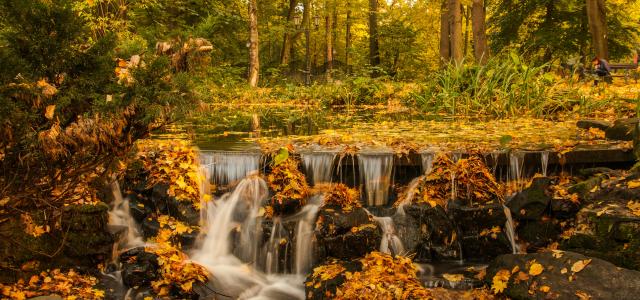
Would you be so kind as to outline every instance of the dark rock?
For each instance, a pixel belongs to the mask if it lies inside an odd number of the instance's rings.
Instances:
[[[319,213],[314,234],[317,247],[314,248],[316,252],[315,257],[317,261],[322,261],[326,258],[331,257],[342,259],[350,259],[360,257],[379,248],[382,236],[382,233],[378,225],[370,219],[366,211],[362,208],[355,208],[348,212],[344,212],[340,207],[334,206],[328,206],[321,209]]]
[[[558,258],[554,257],[552,252],[521,255],[508,254],[500,256],[493,261],[488,268],[485,279],[490,286],[492,283],[492,279],[499,270],[511,270],[516,266],[526,274],[528,269],[528,263],[534,260],[545,268],[539,276],[529,276],[528,280],[515,280],[516,276],[512,274],[504,292],[505,295],[513,299],[576,299],[576,293],[583,292],[595,299],[636,299],[640,291],[640,272],[619,268],[609,262],[596,258],[592,258],[571,252],[560,252],[562,256]],[[590,263],[578,273],[572,273],[571,268],[576,261],[592,259]],[[547,286],[551,289],[547,292],[540,291],[540,286]],[[567,272],[562,275],[562,270],[566,268]],[[572,281],[569,281],[569,276],[572,276]]]
[[[604,131],[611,127],[613,125],[610,123],[605,121],[595,120],[579,120],[576,125],[578,128],[585,129],[596,128]]]
[[[552,199],[547,190],[552,183],[550,178],[543,177],[534,179],[531,186],[518,193],[505,204],[511,211],[514,218],[521,220],[539,220],[546,212]]]
[[[608,139],[612,140],[633,141],[633,132],[635,131],[639,121],[639,119],[634,118],[632,119],[625,119],[617,120],[612,127],[605,130],[607,140]]]
[[[444,209],[440,206],[432,207],[428,204],[421,203],[408,205],[400,209],[405,213],[397,213],[393,218],[397,232],[405,247],[405,250],[411,253],[416,253],[415,261],[425,261],[459,259],[461,254],[461,247],[459,241],[453,241],[454,236],[456,239],[461,238],[457,233],[457,229],[455,225],[451,220]]]
[[[529,249],[532,250],[543,248],[558,239],[558,238],[561,233],[560,225],[552,220],[541,220],[539,221],[526,221],[519,225],[517,231],[519,239],[526,241],[529,245]]]
[[[281,216],[286,216],[294,214],[300,211],[304,205],[303,201],[299,199],[284,199],[281,204],[278,200],[272,201],[272,206],[275,214]]]
[[[572,194],[576,193],[578,194],[580,198],[584,199],[590,191],[601,184],[603,180],[603,176],[597,176],[593,177],[578,183],[570,187],[567,191]]]
[[[322,281],[318,284],[313,284],[313,279],[312,274],[307,277],[305,281],[305,294],[307,295],[307,299],[334,299],[337,288],[347,281],[345,274],[349,272],[353,273],[362,271],[363,267],[362,263],[358,260],[352,261],[328,261],[322,264],[326,265],[338,263],[346,270],[333,278]]]
[[[465,259],[476,260],[485,260],[501,254],[512,252],[511,244],[507,235],[507,228],[505,228],[507,220],[502,204],[498,203],[475,207],[459,206],[451,203],[448,209],[451,218],[457,226],[463,253],[462,257]],[[499,228],[500,232],[494,234],[490,233],[495,228]]]
[[[587,178],[603,174],[608,174],[614,172],[612,169],[604,167],[597,167],[595,168],[590,168],[580,169],[579,172],[580,175]]]
[[[578,252],[587,255],[598,257],[609,261],[621,267],[637,270],[640,270],[640,217],[635,216],[629,212],[624,203],[606,202],[598,204],[591,204],[581,210],[578,214],[575,221],[576,225],[576,232],[568,239],[563,241],[559,246],[563,249]]]
[[[144,247],[139,247],[127,251],[121,254],[119,258],[122,265],[122,277],[124,285],[129,288],[138,287],[149,286],[151,282],[157,280],[159,276],[158,269],[159,269],[158,256],[152,253],[146,252]]]
[[[563,199],[554,199],[551,203],[552,216],[558,219],[564,220],[566,219],[573,218],[580,209],[581,207],[579,203],[578,203]]]

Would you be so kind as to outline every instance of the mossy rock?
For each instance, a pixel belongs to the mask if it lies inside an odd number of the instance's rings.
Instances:
[[[65,230],[83,232],[105,232],[109,217],[108,216],[109,206],[101,202],[96,205],[72,205],[64,207],[64,215],[62,219],[62,226]]]

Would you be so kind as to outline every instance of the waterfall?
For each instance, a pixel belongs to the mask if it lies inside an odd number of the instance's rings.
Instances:
[[[517,191],[520,191],[524,165],[524,160],[525,152],[510,152],[509,157],[509,163],[510,167],[509,170],[510,174],[509,179],[516,184]]]
[[[328,183],[332,182],[333,172],[333,167],[337,152],[310,152],[301,154],[301,159],[306,172],[307,177],[311,177],[313,185],[320,183]]]
[[[423,174],[427,175],[431,173],[433,167],[433,163],[435,155],[433,152],[423,152],[421,155],[422,164]]]
[[[232,241],[239,226],[240,242],[236,251],[245,259],[258,256],[258,237],[257,232],[252,230],[260,226],[259,210],[263,202],[267,200],[269,191],[266,182],[258,176],[249,176],[241,181],[233,191],[214,201],[202,205],[206,206],[207,216],[203,229],[204,238],[200,247],[193,252],[191,256],[193,261],[207,268],[212,274],[211,289],[223,291],[232,298],[243,299],[304,299],[303,278],[281,275],[266,275],[255,269],[255,261],[244,261],[232,253]]]
[[[281,251],[281,243],[280,243],[282,239],[288,237],[288,236],[280,218],[274,218],[271,230],[270,238],[265,246],[266,250],[265,267],[265,273],[270,274],[285,273],[286,270],[279,270],[280,263]],[[285,261],[287,257],[286,249],[284,255]],[[286,260],[284,265],[286,266]]]
[[[513,254],[517,254],[521,252],[520,251],[519,247],[516,242],[516,235],[514,225],[514,223],[510,209],[505,205],[503,205],[503,210],[505,214],[507,220],[505,225],[506,231],[507,236],[510,242],[512,248]]]
[[[313,262],[313,233],[318,212],[321,206],[322,196],[316,196],[314,200],[312,200],[310,204],[306,205],[300,213],[301,217],[297,224],[295,234],[296,243],[295,250],[294,270],[297,275],[306,276],[311,270]]]
[[[547,175],[548,166],[549,154],[551,152],[547,151],[543,151],[542,153],[541,151],[541,163],[542,175],[546,177]]]
[[[201,154],[201,160],[203,165],[209,170],[207,174],[208,174],[210,182],[219,185],[226,185],[231,184],[246,177],[249,173],[259,170],[260,164],[261,154],[256,152],[238,152],[216,151],[203,151]]]
[[[397,234],[393,220],[391,217],[374,217],[374,220],[379,223],[383,232],[379,251],[385,253],[395,255],[400,255],[405,253],[405,249],[401,240]]]
[[[364,185],[366,193],[366,204],[369,206],[382,206],[387,204],[388,200],[388,195],[391,184],[393,167],[393,154],[361,154],[358,157],[361,181]]]
[[[114,198],[113,206],[109,212],[109,225],[123,226],[127,228],[127,236],[120,243],[120,249],[127,249],[146,245],[141,235],[137,225],[130,213],[129,199],[123,198],[119,183],[114,179],[111,184],[111,188]]]

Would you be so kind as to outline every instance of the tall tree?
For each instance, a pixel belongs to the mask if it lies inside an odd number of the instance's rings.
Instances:
[[[473,0],[472,7],[472,23],[474,42],[474,55],[477,63],[481,64],[485,64],[489,56],[487,39],[486,32],[486,12],[484,2],[484,0]]]
[[[298,3],[297,0],[289,0],[289,5],[287,17],[287,27],[285,30],[283,41],[283,45],[281,55],[281,65],[288,65],[291,59],[292,46],[293,42],[293,38],[289,28],[291,26],[294,16],[296,7]]]
[[[257,0],[249,0],[248,6],[249,14],[249,28],[250,32],[249,47],[249,71],[248,82],[251,87],[256,87],[258,84],[260,67],[259,60],[259,37],[258,28],[257,5]]]
[[[381,61],[380,58],[379,43],[378,20],[378,0],[369,0],[369,60],[371,67],[375,67],[379,66]],[[372,74],[377,76],[377,71]]]
[[[449,0],[448,5],[449,16],[450,38],[451,57],[456,64],[461,64],[463,59],[462,30],[462,23],[461,4],[460,0]]]
[[[351,6],[351,2],[347,1],[346,25],[345,44],[345,64],[347,72],[348,73],[350,73],[350,61],[351,41],[351,32],[352,20],[351,13],[352,15]]]
[[[442,3],[440,17],[440,56],[442,61],[447,62],[450,60],[451,56],[450,38],[449,15],[448,5],[447,2],[449,0],[444,0]]]
[[[609,58],[607,38],[606,6],[605,0],[586,0],[586,8],[588,19],[590,32],[592,37],[592,45],[596,55],[601,58],[605,59]]]
[[[326,54],[326,64],[327,72],[326,70],[327,81],[331,81],[332,78],[333,66],[333,16],[332,12],[327,5],[327,1],[325,0],[325,32]]]

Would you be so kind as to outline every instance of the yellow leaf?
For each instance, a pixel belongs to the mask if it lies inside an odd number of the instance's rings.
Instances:
[[[569,271],[568,270],[567,268],[563,268],[562,270],[561,268],[561,274],[565,274]]]
[[[575,294],[578,298],[580,300],[590,300],[591,298],[591,296],[585,292],[581,291],[577,291]]]
[[[183,189],[187,187],[187,185],[182,176],[180,176],[175,182],[177,186],[181,189]]]
[[[547,293],[549,292],[551,288],[548,286],[544,285],[542,286],[538,289],[542,292]]]
[[[45,112],[45,117],[50,120],[52,120],[53,119],[56,106],[57,105],[50,105],[46,107]]]
[[[464,275],[460,274],[443,274],[442,277],[448,281],[453,282],[460,282],[464,279]]]
[[[541,274],[544,270],[544,267],[540,264],[536,262],[532,264],[531,265],[529,269],[529,274],[533,276],[537,276]]]
[[[640,180],[632,180],[627,183],[628,188],[632,189],[639,188],[640,186]]]
[[[571,270],[572,272],[577,273],[581,271],[593,260],[590,259],[586,259],[588,260],[580,260],[576,262],[572,265]]]

